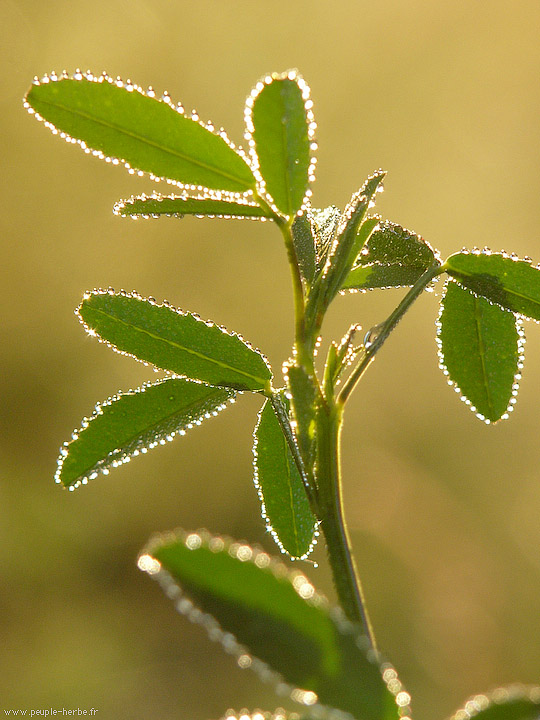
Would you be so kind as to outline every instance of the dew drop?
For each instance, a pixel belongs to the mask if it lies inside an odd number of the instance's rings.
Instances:
[[[245,654],[242,654],[237,660],[237,664],[238,664],[240,668],[245,669],[249,668],[252,664],[252,659],[249,655]]]
[[[299,703],[307,706],[311,706],[317,703],[319,697],[313,692],[300,689],[297,688],[293,690],[291,694],[291,698],[295,701]]]
[[[191,550],[199,549],[202,544],[202,540],[199,534],[193,533],[186,537],[185,542],[186,547]]]
[[[410,696],[407,692],[403,691],[397,694],[396,698],[396,702],[399,707],[404,707],[410,704],[411,698]]]
[[[155,574],[159,572],[161,568],[161,564],[154,558],[147,554],[144,554],[139,557],[137,564],[139,569],[151,575]]]

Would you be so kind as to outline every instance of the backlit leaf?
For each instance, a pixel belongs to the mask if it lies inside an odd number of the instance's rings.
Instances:
[[[183,185],[242,193],[255,189],[255,178],[246,161],[223,136],[209,130],[197,120],[186,116],[171,104],[170,99],[157,100],[151,91],[146,94],[137,86],[104,76],[83,75],[77,72],[73,78],[61,77],[52,74],[31,87],[26,97],[26,107],[49,125],[52,130],[68,140],[75,139],[85,148],[100,157],[112,159],[115,164],[122,163],[130,169],[143,171],[159,178],[166,178]]]
[[[500,688],[486,695],[482,694],[472,697],[464,706],[452,716],[451,720],[538,720],[540,716],[540,687],[513,686],[506,688]]]
[[[360,720],[398,720],[411,698],[403,691],[393,667],[380,665],[373,654],[368,654],[355,626],[345,621],[340,613],[330,613],[325,602],[302,573],[289,571],[262,551],[200,532],[188,534],[181,532],[157,538],[139,557],[139,567],[155,576],[169,596],[175,600],[178,610],[204,625],[212,638],[222,641],[227,651],[237,655],[239,664],[259,672],[267,680],[278,684],[284,679],[289,685],[292,698],[308,706],[317,702],[349,713]]]
[[[449,257],[444,264],[444,270],[461,284],[505,308],[533,319],[540,320],[540,270],[532,265],[529,259],[520,260],[502,253],[487,252],[458,253]]]
[[[258,205],[248,201],[216,200],[218,199],[172,195],[166,196],[158,194],[135,196],[115,203],[113,212],[117,215],[135,217],[154,217],[167,216],[182,217],[186,215],[226,218],[246,218],[259,219],[265,217],[270,217],[270,214]]]
[[[310,553],[313,546],[316,527],[316,521],[311,511],[302,480],[270,400],[267,400],[260,414],[255,432],[254,454],[255,484],[261,500],[263,516],[267,522],[267,526],[281,550],[296,558],[304,558]]]
[[[96,406],[92,416],[83,420],[81,429],[75,432],[71,441],[65,443],[61,451],[55,480],[71,489],[92,479],[100,472],[107,474],[109,470],[150,449],[171,440],[224,408],[226,403],[234,399],[235,393],[229,389],[213,387],[178,378],[172,378],[145,385],[134,391],[119,394]]]
[[[281,75],[275,74],[260,81],[247,99],[245,115],[247,132],[253,139],[252,158],[262,177],[261,191],[270,196],[279,212],[293,218],[304,203],[314,171],[311,157],[314,123],[309,96],[309,88],[303,79],[293,70]]]
[[[307,211],[307,215],[310,221],[312,232],[315,240],[316,258],[316,268],[318,272],[324,268],[328,254],[334,247],[334,243],[342,215],[341,211],[335,206],[329,206],[326,208],[320,209],[309,207]]]
[[[453,281],[448,281],[445,294],[441,302],[438,336],[442,369],[476,414],[487,423],[506,418],[515,403],[522,364],[522,346],[524,341],[520,324],[512,313],[462,287]]]
[[[414,233],[388,221],[381,221],[358,256],[354,265],[342,285],[341,290],[363,290],[378,288],[412,286],[437,259],[433,249],[419,236]]]
[[[363,246],[368,240],[378,223],[378,218],[366,218],[368,210],[378,189],[381,188],[386,173],[380,170],[368,178],[360,190],[352,196],[340,220],[336,233],[336,238],[328,255],[323,274],[324,302],[326,307],[341,288]]]
[[[204,322],[196,315],[180,311],[167,304],[158,304],[152,299],[145,299],[137,295],[104,290],[98,290],[86,294],[78,310],[78,314],[89,334],[98,336],[117,351],[176,374],[213,385],[229,387],[239,390],[259,391],[270,388],[271,371],[265,358],[236,334],[232,334],[210,322]]]
[[[308,213],[304,212],[296,217],[292,226],[292,231],[293,241],[301,273],[309,289],[316,272],[316,257],[315,242],[311,224]]]

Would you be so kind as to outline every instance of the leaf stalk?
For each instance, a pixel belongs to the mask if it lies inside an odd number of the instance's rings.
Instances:
[[[337,399],[338,404],[343,407],[366,370],[391,333],[415,301],[432,281],[437,276],[443,272],[440,262],[436,262],[430,266],[426,272],[421,276],[399,304],[384,322],[380,326],[376,326],[376,338],[367,346],[361,360],[345,383]]]

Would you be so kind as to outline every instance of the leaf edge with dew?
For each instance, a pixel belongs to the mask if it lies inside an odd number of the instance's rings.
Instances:
[[[100,474],[108,475],[110,470],[128,462],[132,459],[170,441],[211,417],[216,415],[235,401],[237,393],[229,389],[210,386],[199,382],[176,377],[166,377],[153,382],[148,382],[133,390],[119,392],[96,405],[91,416],[83,418],[80,428],[73,431],[71,439],[62,445],[57,462],[57,469],[54,477],[55,483],[59,484],[71,491],[93,480]],[[121,411],[134,413],[130,405],[143,405],[147,401],[154,403],[164,399],[160,397],[163,393],[173,393],[169,400],[174,398],[174,391],[183,386],[190,392],[206,389],[205,394],[198,398],[192,398],[188,404],[161,418],[143,429],[135,430],[130,428],[131,437],[118,446],[118,432],[115,436],[115,441],[110,443],[111,449],[105,454],[101,450],[98,458],[84,470],[71,475],[68,482],[63,478],[67,460],[71,459],[73,465],[73,452],[88,451],[84,443],[93,442],[84,433],[98,434],[98,442],[103,443],[104,423],[106,437],[111,431],[106,426],[107,419],[122,406]],[[152,430],[152,440],[144,436]],[[166,425],[174,416],[177,421]],[[148,413],[148,407],[143,409]]]
[[[339,607],[330,608],[327,600],[319,594],[302,572],[292,570],[279,559],[270,555],[260,548],[225,537],[214,536],[205,530],[190,532],[178,529],[153,537],[139,555],[138,567],[158,581],[167,596],[174,601],[177,610],[205,628],[210,638],[222,644],[226,652],[235,656],[240,668],[251,668],[264,680],[275,685],[280,693],[308,708],[337,709],[336,718],[351,720],[351,712],[356,716],[370,715],[365,706],[380,705],[380,720],[408,720],[410,696],[403,688],[394,668],[382,660],[376,651],[368,649],[368,639],[360,633],[358,626],[348,621]],[[278,623],[284,608],[291,624],[287,635],[295,656],[302,652],[291,634],[299,621],[301,632],[306,632],[328,647],[321,657],[327,670],[317,680],[313,675],[314,670],[294,661],[292,673],[307,680],[303,690],[291,677],[291,657],[283,661],[283,647],[279,648],[279,661],[272,667],[272,660],[259,659],[260,650],[246,647],[242,638],[235,635],[231,628],[242,615],[241,630],[258,643],[265,642],[244,618],[247,606],[243,609],[238,606],[238,597],[249,598],[251,615],[256,612],[265,623],[265,610],[258,603],[268,607]],[[360,668],[367,676],[360,685],[362,691],[351,693],[351,687],[339,673],[345,660],[343,668],[358,681]],[[363,708],[345,709],[339,705],[351,703],[351,698]],[[223,625],[213,615],[222,616],[225,611],[227,620]],[[201,559],[190,558],[191,554],[202,550]],[[231,597],[221,599],[223,606],[220,610],[220,595],[223,591]],[[312,688],[317,682],[322,683],[318,695]],[[252,590],[256,585],[259,599],[253,597]],[[231,620],[231,608],[235,609],[236,620]],[[345,686],[349,688],[345,700],[342,691]],[[349,666],[351,662],[360,664],[354,670]],[[281,587],[284,591],[284,596],[275,595]],[[213,614],[209,607],[217,607],[219,612]],[[309,655],[309,663],[318,662]],[[324,646],[318,644],[319,654]],[[214,557],[222,554],[217,562]]]
[[[302,479],[280,426],[271,400],[267,398],[257,416],[257,420],[253,433],[253,481],[261,506],[261,514],[267,530],[274,540],[280,551],[294,560],[306,560],[313,551],[319,539],[319,523],[311,510]],[[269,475],[268,470],[269,466],[272,470],[278,470],[278,476],[286,477],[286,488],[274,481],[268,482]],[[281,514],[286,505],[290,515],[289,522],[284,522]],[[275,447],[269,447],[272,437],[277,438],[281,446],[277,451]],[[309,524],[311,529],[302,531]],[[289,497],[285,499],[287,489]],[[284,490],[280,497],[279,490]]]
[[[540,716],[540,686],[519,684],[516,684],[497,688],[486,694],[478,694],[470,697],[468,701],[449,718],[449,720],[481,720],[487,713],[489,720],[537,720]],[[512,714],[512,705],[520,705],[524,706],[525,713]],[[497,715],[497,708],[503,712],[502,716]],[[504,710],[511,710],[509,715],[504,714]],[[489,718],[494,712],[497,717]]]
[[[241,196],[253,196],[256,182],[248,155],[230,140],[224,130],[216,131],[212,124],[201,122],[195,110],[190,117],[185,114],[181,104],[174,105],[166,91],[159,100],[151,87],[147,91],[129,80],[125,82],[119,77],[115,80],[106,73],[96,75],[90,71],[82,73],[78,68],[71,77],[65,70],[59,75],[54,72],[34,80],[23,101],[25,109],[50,130],[69,143],[79,144],[84,151],[115,165],[123,165],[131,174],[148,175],[151,179],[168,183],[184,189],[202,192],[211,196],[216,192],[227,193],[231,199]],[[157,113],[167,129],[152,141],[142,133],[137,135],[133,129],[112,123],[107,113],[107,122],[98,114],[94,117],[78,107],[73,97],[71,107],[47,99],[47,91],[55,93],[63,82],[69,82],[71,88],[78,86],[74,97],[95,93],[98,86],[105,88],[104,95],[116,94],[125,101],[128,97],[135,98],[126,102],[144,104],[148,111],[138,113],[145,122],[149,121],[149,109],[153,117]],[[181,138],[180,145],[184,142],[192,148],[196,147],[199,158],[185,156],[176,148],[168,148],[163,144],[165,135],[169,138],[176,122],[176,128],[183,128],[176,136],[187,133],[189,142]],[[234,171],[205,164],[204,156],[214,157],[219,154],[235,167]],[[191,178],[180,176],[174,166],[175,155],[177,160],[199,168]],[[114,147],[115,142],[122,146],[122,140],[110,142],[106,132],[119,134],[120,138],[128,138],[128,152],[117,152]],[[168,154],[172,157],[172,169],[170,159],[163,164],[163,159]],[[131,123],[136,115],[133,108],[129,114]],[[72,117],[79,115],[79,128]],[[207,151],[209,144],[213,146],[212,152]],[[102,125],[105,129],[100,131],[94,132]],[[109,105],[114,107],[114,103],[108,98]],[[85,130],[81,132],[81,120]]]
[[[301,209],[305,206],[312,194],[311,186],[315,181],[315,171],[317,159],[314,153],[318,147],[315,136],[316,125],[309,86],[297,69],[290,69],[281,73],[275,72],[263,76],[255,85],[246,99],[244,109],[245,131],[245,137],[250,148],[251,165],[257,182],[257,192],[267,201],[274,212],[287,218],[291,221]],[[291,82],[299,90],[303,104],[303,108],[305,115],[307,150],[307,160],[305,164],[306,176],[306,181],[301,200],[292,201],[291,193],[295,188],[289,185],[289,174],[286,173],[285,183],[290,200],[286,203],[287,207],[280,207],[282,198],[275,199],[268,189],[268,185],[261,168],[260,155],[257,150],[257,129],[254,115],[257,102],[265,90],[272,86],[276,82]],[[263,166],[267,166],[267,158],[264,158]],[[294,162],[299,163],[301,159],[297,158]]]
[[[443,266],[443,270],[462,286],[466,287],[473,292],[506,309],[536,322],[540,322],[540,292],[537,292],[536,298],[519,291],[516,286],[512,287],[501,282],[500,277],[489,272],[489,264],[493,261],[511,270],[518,268],[522,275],[521,279],[514,274],[514,282],[518,283],[523,280],[523,276],[527,274],[536,281],[537,290],[540,291],[540,265],[533,266],[531,257],[520,258],[516,253],[509,253],[505,251],[495,252],[486,247],[482,249],[463,250],[449,256]],[[467,270],[463,267],[456,267],[455,263],[461,260],[466,263],[471,260],[479,265],[477,271]],[[482,263],[486,265],[484,273],[480,272]],[[505,275],[508,271],[499,273]]]
[[[436,323],[437,331],[436,338],[439,367],[449,384],[479,420],[489,425],[507,419],[514,408],[519,390],[519,384],[524,363],[524,346],[526,341],[521,318],[510,311],[496,304],[464,287],[450,277],[445,283],[441,296],[439,313]],[[515,370],[512,383],[508,394],[509,399],[506,408],[495,418],[489,418],[484,411],[478,409],[469,396],[469,393],[462,389],[463,379],[460,383],[457,377],[461,371],[456,372],[449,369],[443,346],[444,344],[443,333],[448,329],[448,323],[444,323],[445,312],[452,312],[452,305],[447,306],[447,299],[452,297],[449,293],[454,294],[459,291],[458,297],[473,297],[477,302],[485,303],[485,307],[499,311],[501,318],[512,317],[516,335],[516,355]],[[460,323],[462,328],[464,320],[464,313],[460,312]],[[450,344],[455,351],[455,342]],[[483,339],[478,341],[483,344]]]
[[[347,276],[344,280],[340,290],[340,294],[355,293],[364,293],[376,289],[387,289],[411,287],[434,262],[442,263],[439,252],[435,249],[420,235],[395,222],[380,219],[379,226],[375,229],[357,257]],[[421,263],[385,262],[379,258],[370,262],[369,256],[372,251],[370,246],[379,234],[400,232],[399,233],[406,238],[405,242],[412,240],[409,250],[425,249],[429,254],[429,263],[427,258]],[[377,279],[376,283],[368,281],[373,271],[383,273],[396,268],[410,271],[408,277],[403,276],[398,280],[390,283]],[[366,276],[359,285],[355,277],[362,274]]]
[[[164,217],[184,218],[186,216],[193,216],[197,218],[246,219],[263,222],[273,218],[272,214],[260,205],[248,200],[242,201],[238,198],[234,201],[227,199],[209,198],[193,195],[163,195],[159,193],[139,195],[117,201],[113,208],[113,214],[122,217],[129,217],[133,219],[146,219]]]
[[[205,321],[197,314],[181,310],[166,301],[159,303],[152,297],[144,297],[136,292],[116,291],[112,288],[87,291],[75,313],[87,333],[119,354],[130,357],[147,366],[150,365],[176,376],[199,381],[209,385],[231,388],[238,391],[262,392],[268,395],[271,391],[272,369],[265,355],[248,342],[240,334],[228,330],[212,321]],[[190,356],[198,357],[212,369],[220,366],[240,377],[241,383],[238,379],[233,383],[232,374],[228,380],[211,377],[207,368],[190,374],[190,368],[182,365],[171,367],[179,359],[174,357],[172,362],[162,362],[164,356],[157,357],[152,346],[150,354],[143,348],[144,357],[137,354],[132,337],[128,337],[128,342],[121,338],[123,347],[119,346],[110,332],[106,338],[102,332],[93,327],[88,316],[88,310],[95,311],[89,304],[92,299],[108,297],[121,302],[139,302],[144,312],[151,313],[155,322],[158,313],[167,314],[178,324],[173,330],[173,334],[179,330],[178,323],[200,323],[199,329],[207,336],[204,340],[208,347],[216,345],[215,339],[220,338],[230,352],[232,342],[252,362],[256,363],[261,376],[237,368],[209,355],[205,356],[195,349],[179,345],[164,335],[160,336],[152,334],[139,318],[139,325],[129,324],[122,320],[120,311],[117,315],[101,312],[104,316],[116,323],[146,334],[153,340],[162,341],[169,351],[180,350]],[[209,343],[209,333],[214,333],[213,343]],[[244,378],[254,380],[248,383]],[[158,344],[158,350],[164,350]]]

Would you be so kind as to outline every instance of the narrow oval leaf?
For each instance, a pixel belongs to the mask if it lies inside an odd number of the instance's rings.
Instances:
[[[540,716],[540,687],[526,687],[517,685],[505,688],[500,688],[486,695],[482,694],[473,697],[459,710],[452,716],[451,720],[499,720],[538,720]]]
[[[341,218],[341,211],[335,206],[329,206],[323,209],[319,209],[308,206],[306,213],[310,223],[311,229],[315,244],[316,266],[316,272],[318,273],[324,268],[329,250],[334,247],[334,243]]]
[[[110,290],[97,290],[86,294],[76,313],[89,334],[97,336],[115,350],[167,371],[212,385],[231,387],[238,390],[262,391],[270,389],[271,370],[263,355],[245,342],[240,336],[228,332],[213,323],[203,321],[196,315],[183,312],[167,304],[158,304],[154,299],[145,299],[138,295]]]
[[[441,304],[441,311],[438,322],[438,339],[441,368],[472,411],[482,420],[488,423],[507,418],[515,403],[523,360],[524,335],[520,324],[515,315],[449,280]]]
[[[394,223],[387,221],[381,221],[356,259],[355,264],[343,283],[341,289],[365,291],[369,289],[412,286],[431,265],[439,259],[429,244],[418,235]]]
[[[282,551],[294,558],[306,558],[310,553],[316,541],[316,520],[312,513],[302,480],[271,403],[268,399],[260,412],[254,435],[255,439],[253,448],[255,473],[254,482],[261,501],[263,518],[267,521],[267,528]]]
[[[153,575],[162,585],[168,596],[175,599],[177,609],[205,626],[211,638],[221,641],[227,651],[236,654],[240,667],[250,667],[277,685],[284,681],[290,685],[291,698],[306,705],[322,704],[349,713],[356,718],[375,718],[379,720],[398,720],[411,698],[404,692],[393,668],[381,665],[373,653],[366,652],[364,642],[356,627],[344,620],[341,613],[329,612],[325,602],[302,573],[291,572],[264,552],[241,543],[235,543],[200,532],[188,534],[179,531],[154,541],[139,558],[139,567]]]
[[[300,270],[308,291],[314,278],[316,270],[316,256],[315,241],[310,220],[308,214],[305,212],[296,217],[292,226],[292,232],[293,242]]]
[[[252,219],[259,219],[271,217],[270,213],[254,203],[239,199],[235,201],[198,197],[172,195],[166,196],[156,193],[150,195],[134,196],[116,203],[113,209],[114,214],[127,217],[157,218],[163,216],[181,218],[188,214],[198,217]]]
[[[145,94],[141,87],[105,76],[97,76],[76,72],[73,78],[52,74],[35,83],[26,95],[25,106],[39,119],[45,121],[52,131],[69,141],[76,140],[85,149],[116,164],[123,163],[128,169],[144,171],[158,178],[166,178],[183,185],[242,193],[255,189],[255,179],[246,159],[236,151],[225,135],[213,132],[199,122],[197,116],[186,117],[181,108],[173,106],[167,93],[161,101],[156,99],[152,90]]]
[[[333,245],[329,252],[323,273],[324,299],[326,307],[340,290],[356,259],[362,247],[368,240],[378,223],[378,218],[366,218],[367,212],[377,191],[382,187],[382,183],[386,174],[384,170],[379,170],[368,178],[360,190],[353,195],[346,208],[340,220]]]
[[[533,319],[540,321],[540,269],[531,265],[531,259],[518,259],[505,253],[496,253],[486,250],[482,252],[463,252],[450,256],[444,264],[444,270],[461,284],[488,299],[507,309]]]
[[[252,164],[258,168],[260,191],[269,196],[278,212],[292,218],[302,206],[309,193],[309,184],[315,180],[312,152],[315,148],[314,139],[315,124],[309,97],[309,87],[296,71],[290,71],[283,74],[274,74],[263,79],[255,86],[246,102],[245,117],[248,140],[252,141]]]
[[[143,453],[180,435],[225,408],[226,404],[234,401],[235,392],[229,389],[213,387],[179,378],[172,378],[144,385],[137,390],[119,394],[98,405],[90,418],[84,418],[80,429],[74,432],[70,441],[65,443],[61,450],[55,480],[71,490],[95,478],[100,471],[107,475],[110,469],[118,466]]]

